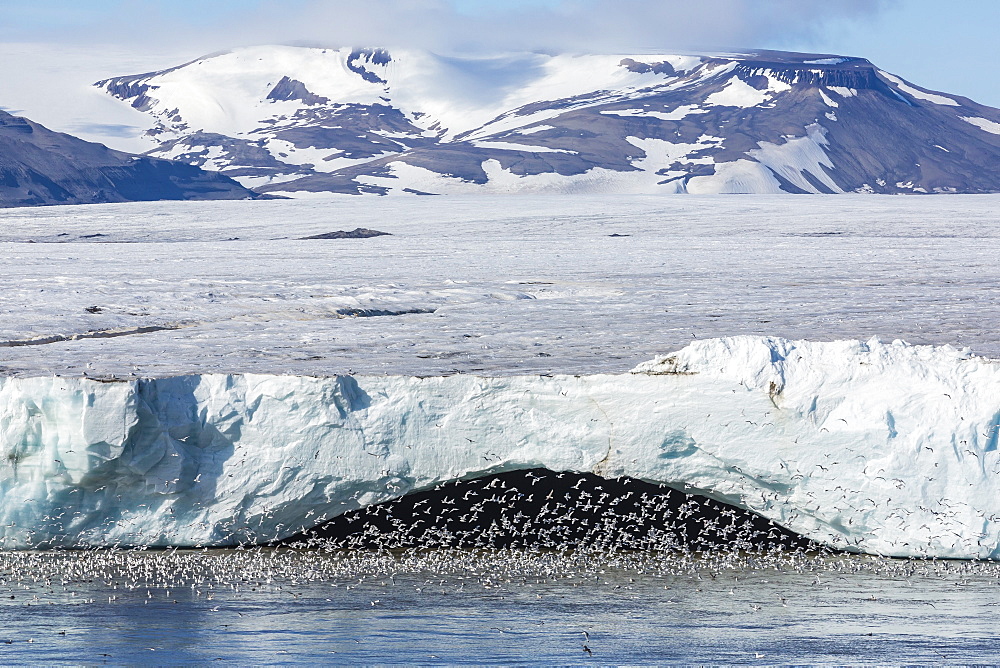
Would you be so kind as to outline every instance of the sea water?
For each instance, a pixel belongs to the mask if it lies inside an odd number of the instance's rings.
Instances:
[[[606,555],[505,551],[483,552],[437,551],[329,553],[319,550],[257,548],[250,550],[0,553],[0,663],[164,664],[371,664],[376,663],[467,664],[862,663],[886,664],[993,663],[1000,655],[995,639],[1000,622],[1000,567],[991,563],[891,560],[865,556],[633,554]]]

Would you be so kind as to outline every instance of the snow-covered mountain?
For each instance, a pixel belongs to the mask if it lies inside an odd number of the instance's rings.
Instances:
[[[27,119],[0,111],[0,207],[186,199],[244,199],[255,195],[229,178],[185,163],[135,155],[112,150],[103,145],[84,141],[70,135],[54,132]]]
[[[414,50],[352,49],[261,46],[212,55],[165,71],[106,79],[95,84],[150,116],[148,134],[160,143],[150,154],[220,171],[259,191],[297,195],[330,192],[357,194],[523,192],[724,193],[955,192],[1000,192],[1000,110],[915,86],[859,58],[765,51],[709,55],[566,55],[518,54],[486,58],[452,58]]]

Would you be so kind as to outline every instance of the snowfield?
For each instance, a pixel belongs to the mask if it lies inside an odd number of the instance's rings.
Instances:
[[[977,354],[1000,358],[1000,269],[995,260],[1000,196],[892,197],[850,195],[809,197],[755,196],[640,197],[550,196],[378,199],[339,197],[302,201],[152,203],[0,210],[0,365],[5,375],[171,376],[195,373],[382,374],[421,376],[472,373],[486,375],[623,373],[640,363],[700,339],[749,334],[818,340],[903,339],[914,344],[968,346]],[[302,237],[359,227],[390,232],[391,236],[349,240],[297,240]],[[379,317],[353,317],[357,308],[385,312]]]
[[[547,197],[158,203],[0,211],[0,368],[0,537],[4,546],[112,544],[203,545],[283,537],[341,512],[459,478],[537,467],[657,481],[756,511],[812,539],[862,552],[909,556],[1000,557],[997,444],[1000,427],[1000,369],[987,356],[1000,357],[994,324],[1000,315],[1000,272],[994,257],[998,197]],[[302,240],[306,236],[361,227],[392,233],[368,239]]]

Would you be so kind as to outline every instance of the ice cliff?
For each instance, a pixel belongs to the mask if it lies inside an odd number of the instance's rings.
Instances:
[[[587,472],[659,482],[752,510],[800,534],[835,547],[895,556],[1000,557],[1000,363],[950,348],[869,341],[814,342],[743,336],[699,341],[623,375],[487,377],[459,375],[441,377],[209,375],[118,381],[58,377],[0,378],[0,545],[6,547],[108,545],[222,545],[286,537],[347,511],[453,480],[529,468]]]

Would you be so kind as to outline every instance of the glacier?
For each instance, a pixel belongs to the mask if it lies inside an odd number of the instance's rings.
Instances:
[[[1000,558],[1000,452],[1000,362],[947,346],[926,346],[876,340],[819,342],[746,335],[697,341],[622,374],[486,376],[464,374],[433,376],[206,374],[113,381],[60,376],[0,377],[0,546],[7,548],[106,546],[218,546],[269,541],[293,535],[342,513],[452,481],[533,468],[623,476],[660,483],[753,511],[801,535],[836,548],[892,557]]]

